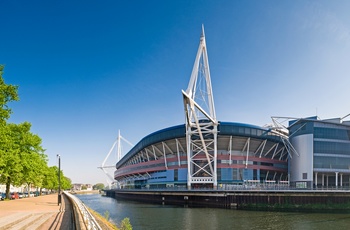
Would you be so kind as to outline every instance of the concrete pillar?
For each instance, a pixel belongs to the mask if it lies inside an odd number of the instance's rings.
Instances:
[[[340,172],[335,172],[336,176],[335,181],[335,186],[338,187],[338,173]]]
[[[315,183],[315,188],[317,188],[317,174],[319,173],[315,172],[315,181],[314,179]]]
[[[329,183],[328,185],[328,177],[330,176],[326,175],[326,185],[328,188]]]
[[[322,174],[322,186],[326,185],[325,184],[325,176],[326,175]]]
[[[340,173],[340,187],[343,187],[343,173]]]
[[[315,172],[315,186],[317,189],[317,182],[318,184],[317,178],[318,174],[319,173]]]
[[[341,172],[340,177],[340,185],[342,188],[343,184],[342,186],[343,178],[343,174]]]

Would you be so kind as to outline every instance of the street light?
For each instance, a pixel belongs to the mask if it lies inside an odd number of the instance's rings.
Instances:
[[[60,156],[61,155],[57,154],[58,162],[58,205],[62,204],[61,203],[61,186],[60,173],[61,169],[60,171]]]

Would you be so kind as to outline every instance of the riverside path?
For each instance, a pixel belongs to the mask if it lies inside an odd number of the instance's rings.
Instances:
[[[16,229],[45,230],[49,229],[54,230],[63,229],[67,230],[74,229],[73,212],[71,203],[66,196],[62,195],[62,203],[58,206],[58,198],[57,194],[46,195],[7,201],[0,201],[0,230],[18,230]]]

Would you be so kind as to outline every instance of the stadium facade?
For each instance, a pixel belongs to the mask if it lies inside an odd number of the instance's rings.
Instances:
[[[211,84],[209,66],[205,40],[204,29],[202,29],[199,47],[187,90],[182,92],[185,112],[185,124],[171,127],[155,132],[145,137],[140,141],[121,159],[117,162],[114,177],[121,188],[160,188],[173,187],[204,188],[233,187],[239,185],[291,185],[303,188],[310,188],[316,185],[325,186],[348,186],[350,182],[350,127],[349,122],[320,121],[315,118],[303,119],[295,119],[290,122],[289,127],[278,125],[267,127],[261,127],[248,124],[229,122],[221,122],[216,119],[213,95]]]
[[[217,181],[219,186],[228,185],[241,184],[245,182],[255,183],[259,181],[270,183],[273,181],[286,181],[288,178],[287,163],[288,153],[282,142],[280,137],[275,135],[268,129],[256,126],[244,124],[227,122],[219,122],[218,130],[217,161]],[[188,163],[186,145],[186,129],[185,125],[180,125],[158,131],[145,137],[118,162],[115,177],[123,187],[136,188],[143,188],[186,187],[188,179]],[[193,183],[191,187],[214,187],[213,183],[206,183],[206,181],[198,181],[197,183]],[[205,153],[197,154],[198,161],[205,159]],[[207,173],[201,173],[201,177],[205,178],[209,172]],[[204,167],[199,163],[195,167]]]

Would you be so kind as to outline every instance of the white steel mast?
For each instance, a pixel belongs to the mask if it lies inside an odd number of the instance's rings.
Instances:
[[[132,147],[135,146],[123,137],[121,136],[120,131],[119,129],[118,131],[118,135],[117,139],[113,144],[111,148],[101,165],[102,166],[97,168],[99,168],[106,174],[107,178],[107,182],[111,188],[111,185],[115,182],[114,178],[109,173],[106,169],[111,168],[115,168],[115,165],[111,166],[106,166],[106,162],[115,148],[116,146],[116,151],[117,163],[122,157],[122,146],[121,139]]]
[[[188,178],[187,185],[189,189],[195,184],[211,184],[214,188],[217,187],[217,132],[218,122],[216,117],[210,75],[208,58],[205,39],[204,26],[202,26],[202,32],[199,46],[188,87],[186,91],[182,91],[186,118],[186,134],[187,150],[188,172]]]

